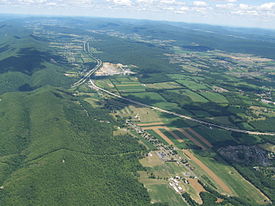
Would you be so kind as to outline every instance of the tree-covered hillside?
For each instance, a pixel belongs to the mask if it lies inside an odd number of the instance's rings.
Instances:
[[[48,87],[33,92],[21,93],[8,93],[1,96],[0,109],[0,183],[1,187],[0,194],[0,205],[10,206],[17,205],[53,205],[107,205],[150,205],[149,197],[143,186],[136,179],[136,171],[143,170],[136,159],[144,152],[144,148],[132,137],[126,136],[113,136],[114,120],[103,110],[93,108],[89,105],[79,101],[67,93]]]

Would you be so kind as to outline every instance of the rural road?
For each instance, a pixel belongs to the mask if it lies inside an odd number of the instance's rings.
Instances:
[[[89,80],[90,88],[98,90],[117,98],[130,102],[137,105],[149,108],[156,111],[168,114],[175,116],[204,125],[209,127],[213,127],[225,130],[239,133],[243,133],[251,135],[258,135],[275,136],[275,133],[269,132],[261,132],[245,130],[228,127],[196,119],[192,117],[180,114],[173,112],[149,105],[130,99],[121,96],[104,89],[97,86],[96,86],[94,82],[91,79]],[[84,44],[84,52],[85,52],[97,61],[97,65],[85,74],[80,80],[75,83],[74,83],[72,87],[76,87],[81,85],[82,84],[83,84],[100,68],[102,64],[102,60],[98,59],[91,54],[89,50],[89,43],[87,42],[85,43]]]

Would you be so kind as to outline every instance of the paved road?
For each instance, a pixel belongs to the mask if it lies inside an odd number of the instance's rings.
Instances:
[[[91,58],[95,59],[97,63],[97,65],[86,73],[81,79],[73,84],[72,87],[73,88],[77,87],[83,84],[102,66],[102,61],[99,59],[95,57],[91,54],[89,50],[90,50],[89,47],[89,42],[85,42],[83,46],[83,51],[88,54]]]
[[[172,115],[188,120],[204,125],[211,127],[213,127],[223,129],[229,131],[237,132],[240,133],[244,133],[252,135],[260,135],[275,136],[275,133],[267,132],[262,132],[252,131],[237,129],[219,125],[204,121],[193,118],[192,117],[180,114],[166,110],[156,107],[149,105],[136,101],[121,96],[104,89],[97,86],[96,86],[92,80],[89,81],[91,89],[95,89],[103,92],[120,99],[145,107],[164,113]]]
[[[253,135],[260,135],[275,136],[275,133],[267,132],[261,132],[245,130],[238,129],[224,126],[215,124],[208,122],[196,119],[192,117],[180,114],[166,110],[156,107],[149,105],[130,99],[121,96],[104,89],[97,86],[94,83],[90,78],[102,65],[102,61],[91,54],[89,48],[89,43],[85,41],[83,48],[84,52],[86,52],[91,57],[97,61],[97,65],[85,74],[80,80],[75,83],[74,83],[72,87],[77,87],[83,84],[89,79],[90,87],[93,89],[99,90],[110,95],[115,97],[132,103],[138,105],[145,107],[164,113],[172,115],[191,121],[210,127],[213,127],[229,131],[248,134]]]

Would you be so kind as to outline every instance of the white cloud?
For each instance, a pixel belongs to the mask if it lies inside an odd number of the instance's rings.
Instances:
[[[176,10],[174,10],[174,13],[178,14],[182,14],[187,12],[189,9],[189,7],[183,6],[181,7]]]
[[[18,0],[19,3],[28,4],[34,4],[39,3],[37,4],[45,3],[48,1],[46,0]]]
[[[204,1],[194,1],[193,4],[195,6],[202,7],[207,6],[207,3]]]
[[[208,17],[204,19],[214,19],[218,21],[220,20],[216,17],[220,17],[226,21],[230,19],[238,19],[243,22],[250,18],[252,19],[256,19],[260,22],[267,19],[271,22],[275,22],[275,0],[0,0],[0,11],[5,12],[5,8],[10,8],[11,12],[15,8],[19,10],[18,8],[22,9],[23,12],[26,7],[30,11],[35,11],[32,13],[39,13],[41,8],[43,13],[50,13],[54,10],[63,12],[64,14],[73,15],[73,14],[84,15],[115,16],[132,17],[137,18],[137,16],[141,16],[143,18],[150,18],[157,19],[157,17],[175,20],[180,16],[185,18],[181,18],[192,21],[197,18],[199,22],[204,20],[203,15]],[[116,7],[116,11],[112,9]]]
[[[132,1],[130,0],[107,0],[107,1],[112,3],[116,5],[125,6],[131,6],[132,5]]]
[[[160,0],[160,3],[165,4],[175,4],[176,2],[176,0]]]
[[[275,9],[275,2],[267,2],[269,3],[265,3],[261,5],[260,4],[260,9],[267,10]]]
[[[223,2],[234,3],[238,1],[239,0],[213,0],[216,1]]]
[[[246,4],[239,4],[239,8],[243,10],[246,10],[250,8],[250,6]]]
[[[143,3],[150,4],[154,2],[156,0],[138,0],[135,2],[139,3]]]
[[[215,5],[217,9],[218,8],[223,9],[228,9],[226,10],[231,9],[235,7],[235,4],[229,3],[225,4],[219,4]]]

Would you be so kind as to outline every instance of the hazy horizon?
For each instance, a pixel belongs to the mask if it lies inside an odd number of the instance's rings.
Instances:
[[[148,20],[166,21],[204,24],[237,27],[275,29],[275,1],[265,0],[260,1],[254,0],[250,1],[246,0],[206,0],[202,1],[188,0],[100,0],[80,0],[76,1],[70,0],[17,0],[13,1],[9,0],[0,0],[0,14],[29,15],[49,16],[92,17],[115,18],[122,18]]]

